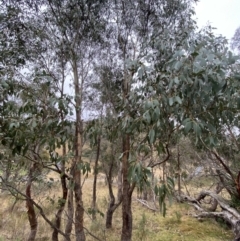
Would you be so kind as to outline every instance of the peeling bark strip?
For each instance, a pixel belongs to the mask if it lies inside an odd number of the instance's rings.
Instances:
[[[31,202],[31,190],[32,182],[34,178],[34,173],[37,169],[37,163],[34,163],[32,167],[30,168],[28,180],[26,190],[26,194],[27,198],[26,201],[26,205],[28,217],[29,222],[31,231],[27,240],[28,241],[34,241],[36,236],[38,224],[33,202]]]
[[[193,215],[194,217],[199,218],[216,218],[216,217],[224,219],[226,222],[230,224],[232,228],[235,235],[235,237],[234,241],[240,241],[240,214],[236,209],[231,207],[226,200],[225,201],[222,197],[215,193],[211,191],[202,191],[196,199],[188,196],[181,195],[180,197],[180,201],[185,201],[189,203],[195,207],[199,212],[199,214]],[[219,212],[213,211],[214,212],[208,211],[202,207],[201,203],[200,203],[207,195],[215,200],[216,200],[221,209]]]

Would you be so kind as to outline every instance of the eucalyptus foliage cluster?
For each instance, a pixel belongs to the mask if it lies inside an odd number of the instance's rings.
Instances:
[[[0,164],[3,171],[0,171],[1,187],[6,188],[10,181],[9,176],[14,179],[14,171],[22,167],[26,173],[32,163],[38,163],[40,169],[55,171],[70,180],[74,174],[73,168],[61,169],[58,164],[69,164],[75,157],[79,162],[74,166],[85,174],[90,171],[90,164],[82,162],[82,154],[79,142],[73,142],[79,137],[82,146],[86,140],[90,142],[92,148],[96,147],[100,136],[111,144],[116,144],[122,136],[127,135],[131,143],[128,155],[127,180],[134,190],[135,185],[141,190],[152,185],[152,169],[168,160],[170,145],[182,136],[194,136],[194,143],[203,145],[208,150],[216,149],[229,142],[225,134],[231,130],[235,131],[235,139],[239,147],[240,72],[239,58],[230,51],[227,40],[223,37],[214,35],[210,25],[199,31],[194,20],[194,5],[197,0],[166,1],[137,0],[131,1],[119,0],[113,1],[67,0],[61,1],[43,0],[41,1],[0,1]],[[173,195],[174,182],[169,176],[155,185],[154,192],[159,198],[160,209],[165,216],[166,210],[165,198]],[[119,146],[114,153],[119,156],[115,162],[121,161],[126,151],[121,152]],[[61,149],[65,145],[69,146],[66,155],[62,156],[57,152],[57,148]],[[153,161],[153,153],[157,153],[159,161]],[[237,34],[232,42],[237,41]],[[4,171],[9,173],[6,178]],[[14,180],[10,185],[14,187]]]

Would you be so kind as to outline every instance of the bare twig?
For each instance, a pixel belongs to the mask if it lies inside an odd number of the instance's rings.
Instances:
[[[158,165],[160,165],[168,161],[171,155],[168,147],[168,144],[166,145],[167,155],[166,157],[163,161],[155,163],[151,165],[147,165],[150,166],[152,168]]]

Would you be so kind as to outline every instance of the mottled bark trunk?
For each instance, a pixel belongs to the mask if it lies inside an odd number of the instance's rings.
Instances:
[[[77,166],[76,165],[74,176],[74,185],[75,203],[75,229],[76,241],[85,241],[85,236],[83,226],[83,221],[84,213],[82,197],[81,178],[81,172]]]
[[[61,170],[61,179],[62,195],[62,199],[59,205],[59,208],[56,214],[55,227],[52,234],[52,241],[58,241],[58,229],[60,229],[61,225],[61,219],[62,215],[65,205],[67,199],[68,191],[66,182],[66,178],[64,174],[65,174],[65,165],[66,164],[62,163]],[[67,146],[63,145],[63,156],[67,155],[66,154],[66,147]],[[71,239],[67,240],[70,241],[70,240]]]
[[[94,171],[93,189],[93,193],[92,208],[92,219],[95,220],[96,218],[97,207],[96,206],[96,191],[97,181],[98,169],[98,165],[100,153],[101,137],[102,136],[98,136],[97,145],[97,150],[95,162]]]
[[[29,220],[30,228],[31,230],[28,238],[27,241],[34,241],[36,236],[38,224],[36,214],[34,208],[34,206],[31,200],[32,200],[31,191],[32,182],[34,178],[34,172],[35,172],[37,168],[37,164],[35,162],[31,168],[30,168],[28,180],[26,190],[26,194],[27,198],[26,203],[28,219]]]
[[[80,85],[79,80],[79,79],[76,59],[74,59],[72,64],[73,64],[74,81],[75,93],[75,104],[76,102],[75,109],[76,115],[75,138],[75,142],[74,149],[75,155],[73,163],[73,171],[74,169],[73,178],[74,183],[75,205],[75,229],[76,241],[85,241],[85,237],[83,225],[83,221],[84,213],[82,197],[81,174],[80,165],[82,162],[81,158],[82,152],[82,126],[81,113],[82,105],[83,83],[83,79]]]

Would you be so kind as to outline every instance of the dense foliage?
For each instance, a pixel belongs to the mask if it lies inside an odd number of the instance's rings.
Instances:
[[[220,36],[214,36],[210,25],[199,31],[193,18],[195,0],[183,0],[179,1],[123,0],[109,1],[73,0],[11,1],[0,1],[0,161],[0,188],[26,200],[31,231],[28,240],[34,240],[37,234],[37,225],[36,208],[53,229],[52,240],[58,240],[59,232],[67,241],[71,240],[73,224],[76,241],[86,240],[84,229],[84,208],[82,188],[83,179],[91,170],[91,164],[83,158],[85,145],[89,143],[91,150],[95,153],[93,199],[92,207],[89,211],[94,219],[99,211],[96,204],[96,182],[98,171],[102,170],[106,175],[110,198],[106,224],[107,229],[112,227],[112,214],[122,202],[122,241],[130,241],[132,236],[132,215],[131,210],[132,194],[135,187],[147,197],[148,190],[153,190],[154,196],[158,197],[160,210],[166,215],[166,198],[174,196],[174,185],[173,176],[164,172],[161,182],[154,182],[153,171],[157,166],[176,165],[171,160],[172,150],[180,145],[185,136],[198,151],[205,152],[216,162],[214,168],[209,162],[209,167],[229,194],[236,207],[240,199],[240,174],[234,169],[239,150],[239,131],[240,85],[239,58],[230,51],[226,39]],[[52,221],[45,215],[41,207],[32,197],[32,183],[43,180],[48,172],[57,172],[61,181],[62,196],[56,214],[56,221]],[[112,188],[112,177],[118,174],[118,198],[114,196]],[[64,209],[67,214],[66,228],[60,226]],[[238,29],[231,44],[238,49]],[[180,160],[178,159],[179,195],[180,191]],[[25,192],[21,190],[25,184]]]

